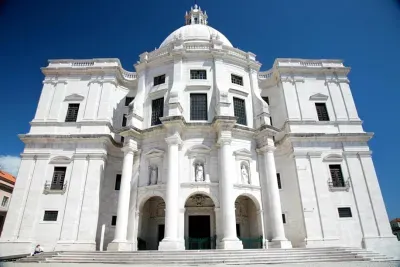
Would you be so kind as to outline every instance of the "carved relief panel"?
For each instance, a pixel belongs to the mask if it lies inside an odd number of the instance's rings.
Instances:
[[[210,153],[211,149],[204,145],[196,145],[187,150],[187,154],[189,159],[190,179],[191,182],[210,182]]]

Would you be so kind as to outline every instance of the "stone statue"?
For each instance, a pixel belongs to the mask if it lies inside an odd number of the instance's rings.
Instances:
[[[150,176],[149,183],[150,185],[154,185],[157,184],[158,168],[154,166],[153,167],[149,167],[150,171]]]
[[[242,182],[246,184],[250,184],[249,175],[247,168],[244,164],[243,164],[241,168]]]
[[[195,174],[195,180],[196,182],[203,181],[204,181],[204,174],[203,176],[204,169],[202,164],[198,164],[196,165]]]

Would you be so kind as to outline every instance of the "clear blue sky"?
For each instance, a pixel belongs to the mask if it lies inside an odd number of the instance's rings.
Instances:
[[[276,57],[325,58],[335,58],[344,59],[346,64],[352,68],[350,77],[352,91],[366,131],[375,132],[375,136],[370,143],[378,176],[390,217],[400,217],[399,195],[400,191],[399,157],[400,143],[396,140],[399,136],[400,62],[400,2],[396,0],[306,0],[197,0],[201,7],[207,10],[210,25],[224,33],[235,47],[255,53],[263,64],[263,70],[269,69]],[[19,155],[24,147],[17,134],[28,132],[29,122],[33,118],[41,90],[43,77],[39,68],[45,66],[47,59],[112,57],[120,59],[125,69],[131,70],[141,52],[154,50],[168,34],[183,24],[184,12],[190,8],[195,0],[155,0],[151,1],[125,0],[65,0],[0,0],[0,72],[1,108],[0,155]]]

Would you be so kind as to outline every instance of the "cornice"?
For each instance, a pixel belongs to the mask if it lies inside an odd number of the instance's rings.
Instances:
[[[67,135],[49,134],[21,134],[17,136],[19,136],[20,140],[26,143],[34,142],[41,143],[45,143],[68,142],[72,141],[77,142],[85,142],[89,141],[98,143],[99,142],[108,142],[112,143],[115,147],[122,147],[122,145],[116,142],[110,134],[71,134]]]
[[[323,133],[287,133],[283,138],[276,143],[276,146],[281,145],[287,141],[294,142],[302,142],[319,141],[324,142],[328,141],[333,142],[367,142],[373,137],[373,133],[337,133],[333,134]]]

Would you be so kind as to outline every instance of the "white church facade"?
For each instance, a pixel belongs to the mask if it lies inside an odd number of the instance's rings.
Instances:
[[[224,249],[314,247],[335,247],[339,246],[365,248],[393,256],[400,248],[392,233],[368,144],[373,134],[364,131],[352,95],[347,76],[350,70],[339,60],[277,59],[269,71],[260,71],[261,65],[254,54],[235,48],[223,34],[209,26],[207,14],[196,5],[185,15],[185,25],[169,35],[157,50],[141,54],[133,72],[124,71],[118,59],[52,60],[41,70],[45,76],[38,107],[29,132],[19,136],[25,145],[20,168],[0,242],[0,255],[6,255],[30,252],[36,244],[41,244],[46,251],[95,250],[129,251],[146,250]]]

